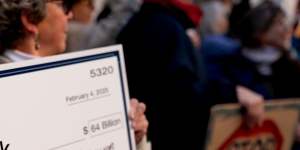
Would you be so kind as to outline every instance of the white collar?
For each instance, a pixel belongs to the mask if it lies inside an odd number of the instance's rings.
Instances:
[[[282,53],[277,49],[273,47],[262,47],[264,48],[256,49],[250,49],[246,48],[242,49],[242,55],[248,59],[255,63],[259,73],[260,73],[263,75],[264,75],[268,76],[272,74],[272,64],[279,60],[282,55]]]
[[[263,47],[265,48],[256,49],[252,49],[246,48],[242,49],[242,52],[243,56],[244,56],[250,60],[256,63],[258,63],[271,64],[275,62],[281,57],[281,53],[278,49],[271,47]]]
[[[27,53],[22,52],[17,50],[5,50],[4,55],[5,56],[11,60],[11,61],[16,62],[27,60],[36,58],[40,58],[37,56],[31,55]]]

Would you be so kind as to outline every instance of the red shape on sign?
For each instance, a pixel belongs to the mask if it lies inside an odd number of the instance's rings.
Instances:
[[[239,128],[227,139],[225,141],[218,150],[234,150],[239,149],[246,150],[263,149],[267,149],[280,150],[282,146],[283,142],[283,137],[279,130],[279,129],[275,123],[271,120],[265,120],[261,126],[257,126],[253,128],[249,129],[246,125],[245,121],[243,121],[243,122]]]

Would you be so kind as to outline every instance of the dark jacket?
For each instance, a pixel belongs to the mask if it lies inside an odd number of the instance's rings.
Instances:
[[[118,38],[118,42],[123,44],[127,70],[130,93],[131,97],[135,97],[146,103],[148,109],[147,114],[150,124],[149,129],[149,135],[152,142],[153,150],[193,150],[202,149],[202,145],[206,130],[206,123],[208,115],[208,104],[203,97],[204,83],[204,76],[202,71],[201,60],[186,34],[183,26],[170,8],[163,7],[157,4],[150,4],[146,3],[142,7],[139,13],[134,16],[120,34]]]
[[[287,54],[283,54],[280,59],[273,63],[271,67],[273,72],[270,76],[266,76],[262,75],[257,71],[256,64],[245,57],[238,51],[233,55],[226,58],[219,62],[220,67],[219,73],[218,80],[225,84],[221,86],[231,86],[242,85],[264,96],[265,100],[266,99],[293,98],[300,97],[300,89],[299,91],[300,83],[300,69],[299,62],[293,59]]]
[[[235,85],[242,85],[264,96],[266,100],[272,99],[291,98],[300,98],[300,70],[299,63],[295,60],[291,59],[291,57],[285,54],[278,60],[272,64],[272,69],[273,73],[269,76],[264,76],[259,73],[256,68],[256,64],[246,58],[238,51],[234,54],[224,59],[219,59],[218,63],[214,61],[215,70],[209,70],[208,74],[218,73],[218,75],[213,76],[214,80],[218,82],[219,84],[218,88],[220,88],[222,92],[220,96],[222,97],[220,103],[237,102],[235,94],[226,94],[229,93],[233,93]],[[292,149],[300,149],[299,143]]]
[[[240,44],[239,42],[224,35],[210,35],[205,37],[204,37],[202,41],[200,53],[202,53],[206,67],[206,68],[210,74],[209,73],[209,78],[217,78],[214,76],[219,76],[219,71],[220,64],[219,66],[220,60],[221,60],[236,53],[240,48]]]

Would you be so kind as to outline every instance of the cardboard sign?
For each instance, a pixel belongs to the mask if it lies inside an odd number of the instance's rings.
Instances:
[[[300,103],[300,99],[288,99],[284,100],[278,100],[270,101],[266,102],[265,109],[265,119],[261,125],[250,128],[247,126],[245,121],[241,113],[241,108],[239,104],[234,104],[218,105],[212,108],[210,122],[207,137],[206,150],[260,150],[264,149],[271,150],[290,150],[294,140],[295,132],[298,122]]]

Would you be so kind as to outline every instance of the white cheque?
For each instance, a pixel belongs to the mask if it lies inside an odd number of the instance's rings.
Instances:
[[[62,55],[26,61],[19,63],[4,64],[0,66],[0,129],[0,150],[135,150],[134,136],[128,120],[128,109],[129,99],[124,61],[121,45]]]

